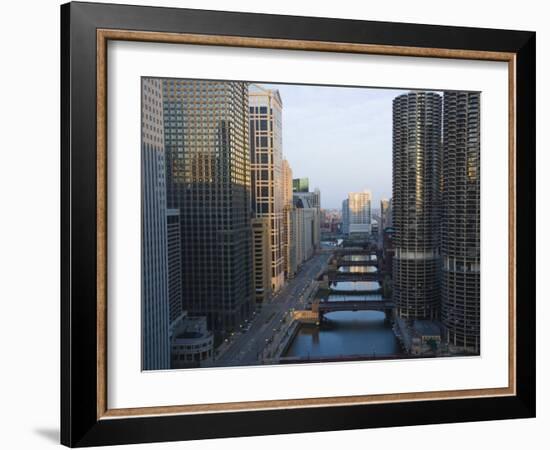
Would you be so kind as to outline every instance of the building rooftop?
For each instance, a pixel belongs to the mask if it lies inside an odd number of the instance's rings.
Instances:
[[[414,331],[419,334],[423,336],[433,336],[440,335],[441,333],[439,324],[437,322],[426,320],[415,320],[413,326]]]

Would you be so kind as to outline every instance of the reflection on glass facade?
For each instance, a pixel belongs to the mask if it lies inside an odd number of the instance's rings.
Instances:
[[[167,157],[166,174],[168,207],[180,209],[183,307],[192,315],[206,315],[210,329],[218,331],[229,331],[250,315],[253,299],[252,260],[252,232],[250,218],[250,170],[249,159],[248,84],[241,82],[220,82],[200,80],[163,79],[164,131]]]
[[[443,267],[442,276],[442,320],[447,330],[449,344],[468,352],[478,353],[480,348],[479,336],[480,328],[480,97],[479,93],[459,92],[444,92],[443,144],[443,159],[442,196],[443,202],[441,251]]]
[[[399,317],[413,319],[433,319],[438,317],[440,300],[439,281],[439,264],[440,189],[442,100],[439,94],[428,92],[413,92],[397,96],[393,102],[393,188],[392,207],[393,225],[395,229],[395,255],[393,260],[394,289],[393,294],[397,307]]]

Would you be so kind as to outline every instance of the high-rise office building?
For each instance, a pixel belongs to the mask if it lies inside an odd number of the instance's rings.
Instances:
[[[342,233],[346,235],[349,234],[349,199],[345,199],[342,203]]]
[[[283,287],[285,280],[285,264],[283,244],[284,212],[283,166],[282,149],[282,102],[278,90],[271,90],[252,84],[249,89],[250,127],[250,152],[252,183],[252,207],[255,217],[265,217],[269,218],[271,248],[271,277],[272,289],[275,293]]]
[[[167,247],[168,269],[168,287],[169,309],[169,316],[170,324],[172,324],[181,316],[183,311],[182,298],[182,287],[181,248],[181,235],[179,209],[167,209]]]
[[[371,231],[371,199],[372,197],[370,191],[362,191],[364,192],[348,193],[348,205],[349,235],[368,235]]]
[[[480,113],[480,93],[462,92],[445,92],[443,98],[443,135],[442,200],[441,252],[442,260],[442,304],[441,317],[447,331],[448,343],[461,351],[478,353],[480,349]]]
[[[264,302],[271,296],[271,253],[270,236],[269,217],[256,217],[251,220],[253,235],[253,262],[255,299],[258,304]]]
[[[250,170],[248,84],[241,82],[171,79],[163,79],[164,129],[167,163],[166,174],[168,207],[180,209],[183,308],[191,315],[207,315],[209,329],[223,333],[235,328],[249,316],[254,305],[253,282],[252,237],[250,202]]]
[[[318,238],[320,226],[320,215],[318,209],[313,204],[313,198],[310,196],[304,196],[300,194],[293,194],[293,201],[294,205],[293,214],[293,225],[296,244],[295,246],[296,262],[298,266],[307,260],[312,257],[319,245]]]
[[[141,149],[142,171],[141,196],[142,208],[141,241],[141,281],[142,335],[142,370],[170,369],[170,363],[168,274],[166,210],[164,128],[162,82],[156,79],[142,78],[142,100]]]
[[[439,241],[440,212],[441,132],[442,97],[436,93],[426,92],[412,92],[396,97],[393,101],[393,189],[392,208],[395,254],[393,260],[393,296],[396,303],[398,315],[403,318],[416,319],[432,319],[438,316],[440,300],[439,277],[440,270]]]
[[[293,179],[293,191],[294,193],[303,192],[309,192],[309,179],[307,178],[296,178],[298,179]]]
[[[293,235],[292,218],[293,201],[292,200],[293,191],[292,178],[292,170],[287,160],[283,158],[283,243],[284,264],[285,276],[287,279],[293,277],[296,271],[296,264],[293,258],[294,251],[295,239]]]
[[[294,203],[294,207],[297,207],[296,199],[301,200],[303,206],[302,207],[306,209],[312,209],[312,218],[314,226],[311,232],[313,243],[313,247],[314,251],[320,248],[320,227],[321,219],[320,196],[320,192],[318,188],[313,192],[293,192]],[[309,216],[310,212],[306,212],[306,216]]]

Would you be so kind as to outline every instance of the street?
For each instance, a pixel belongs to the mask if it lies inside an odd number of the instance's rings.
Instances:
[[[257,359],[268,341],[280,326],[286,313],[291,309],[297,307],[300,296],[305,290],[311,281],[327,263],[332,253],[321,252],[315,255],[303,265],[295,277],[289,281],[284,287],[265,304],[263,304],[261,310],[254,315],[248,331],[236,333],[233,337],[229,347],[214,361],[213,366],[229,366],[252,365],[262,362]]]

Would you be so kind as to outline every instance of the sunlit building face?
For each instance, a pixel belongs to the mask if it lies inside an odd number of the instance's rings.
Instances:
[[[271,289],[276,292],[284,286],[285,257],[284,244],[284,199],[285,195],[283,183],[282,134],[282,102],[278,91],[266,89],[257,85],[250,85],[249,92],[250,132],[250,154],[252,178],[252,207],[256,218],[265,217],[269,219],[269,228],[271,251]]]

